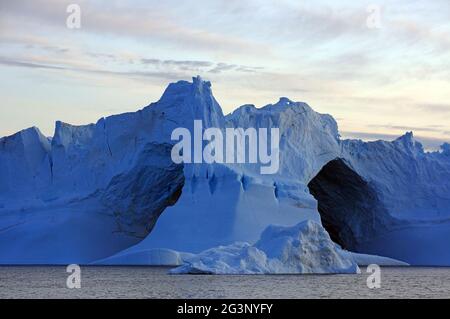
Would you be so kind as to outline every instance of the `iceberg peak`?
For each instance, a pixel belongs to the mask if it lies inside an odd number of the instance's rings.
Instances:
[[[48,151],[50,147],[48,139],[46,138],[36,126],[32,126],[32,127],[24,129],[12,135],[0,138],[0,142],[1,142],[4,149],[8,144],[12,149],[18,145],[20,145],[25,148],[31,147],[31,145],[35,145],[39,144],[43,148]]]
[[[278,103],[276,104],[288,104],[288,105],[295,102],[293,102],[293,101],[286,97],[280,97]]]
[[[278,101],[274,104],[269,104],[261,108],[263,110],[273,112],[281,112],[289,110],[292,110],[297,113],[298,112],[305,113],[309,111],[312,111],[311,107],[306,103],[302,102],[296,102],[286,97],[280,97]]]
[[[402,145],[405,149],[415,150],[419,152],[419,153],[423,153],[424,152],[422,144],[415,139],[412,131],[408,132],[407,132],[402,136],[401,136],[394,141],[394,143]]]
[[[192,82],[184,81],[180,81],[169,84],[160,100],[158,102],[151,104],[151,110],[158,113],[165,118],[169,119],[173,122],[188,128],[193,125],[193,120],[204,120],[204,127],[222,127],[224,122],[224,116],[221,108],[214,97],[211,88],[211,82],[203,80],[200,76],[192,77]]]
[[[57,146],[67,146],[73,144],[89,144],[89,142],[92,138],[94,129],[95,129],[95,124],[81,125],[79,126],[66,123],[60,121],[56,121],[55,126],[55,130],[54,135],[52,141],[52,145]]]
[[[211,88],[211,82],[209,81],[205,81],[200,77],[202,76],[197,75],[197,76],[192,78],[194,86],[200,90],[201,90],[205,87],[206,88]]]
[[[410,132],[407,132],[402,136],[399,138],[399,140],[412,141],[414,140],[414,133],[412,131],[408,131]]]
[[[189,96],[202,95],[206,97],[212,97],[211,82],[209,81],[204,81],[200,76],[192,77],[192,82],[187,81],[183,80],[172,83],[170,83],[164,92],[160,100],[161,101],[168,101],[173,100],[174,97],[185,96]]]
[[[0,139],[3,140],[15,138],[28,134],[33,134],[42,135],[42,134],[39,129],[35,126],[30,127],[25,129],[23,129],[11,135],[2,137]]]

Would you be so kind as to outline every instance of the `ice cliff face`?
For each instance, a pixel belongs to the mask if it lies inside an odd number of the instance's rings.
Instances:
[[[3,138],[0,143],[0,160],[1,164],[0,187],[2,191],[0,195],[0,263],[61,263],[76,262],[85,263],[108,256],[139,242],[149,233],[160,213],[168,206],[174,204],[180,195],[184,180],[182,165],[176,165],[170,160],[171,145],[164,138],[164,128],[168,122],[157,106],[153,108],[147,107],[141,111],[101,119],[96,124],[77,126],[57,122],[54,136],[50,142],[36,129],[29,129],[10,137]]]
[[[25,194],[32,192],[48,184],[51,177],[49,161],[50,142],[43,136],[37,128],[33,127],[19,132],[12,136],[0,139],[0,174],[1,178],[0,189],[0,208],[5,205],[1,202],[8,198],[23,198]]]
[[[307,220],[323,224],[333,240],[347,249],[398,258],[414,264],[450,264],[450,254],[445,245],[450,235],[450,146],[444,144],[441,152],[426,153],[410,133],[392,142],[366,142],[340,139],[336,122],[331,116],[314,112],[308,105],[281,98],[277,103],[260,108],[250,105],[242,106],[226,117],[213,96],[210,83],[194,77],[193,82],[181,81],[169,85],[160,100],[135,113],[128,113],[101,119],[96,124],[77,126],[57,122],[53,139],[46,139],[35,127],[0,140],[0,263],[87,263],[106,258],[125,261],[123,256],[134,256],[135,260],[146,260],[138,256],[163,249],[197,253],[216,246],[231,245],[237,241],[253,243],[259,239],[262,231],[269,225],[292,226]],[[280,128],[280,169],[276,175],[260,175],[258,166],[245,164],[174,164],[170,158],[172,130],[180,126],[192,131],[194,120],[202,120],[203,127]]]
[[[389,217],[374,220],[374,229],[371,236],[367,239],[358,239],[357,250],[365,252],[382,254],[398,258],[413,264],[428,265],[450,265],[450,252],[446,246],[450,233],[450,165],[448,153],[444,144],[440,152],[426,153],[418,142],[414,140],[412,133],[408,133],[393,142],[380,141],[369,143],[358,141],[342,141],[342,153],[350,167],[364,179],[371,195],[366,196],[376,201],[374,205],[362,210],[369,212],[371,207],[378,207],[375,211],[386,212],[380,215]],[[332,208],[328,213],[337,213]]]

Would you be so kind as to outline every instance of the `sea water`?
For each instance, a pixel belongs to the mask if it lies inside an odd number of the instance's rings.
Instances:
[[[0,298],[196,298],[450,298],[450,268],[382,267],[380,289],[368,289],[366,268],[361,267],[361,274],[353,275],[243,275],[239,276],[197,275],[167,275],[168,267],[95,267],[81,266],[80,289],[68,289],[66,283],[69,274],[64,266],[0,266]]]

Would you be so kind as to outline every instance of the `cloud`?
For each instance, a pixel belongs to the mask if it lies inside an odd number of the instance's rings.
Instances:
[[[413,130],[423,133],[448,133],[449,128],[445,121],[450,111],[449,99],[450,57],[447,53],[450,28],[447,22],[450,4],[447,0],[429,2],[401,0],[386,4],[382,9],[382,30],[369,30],[366,26],[366,4],[348,1],[318,0],[312,4],[293,0],[280,0],[275,3],[267,0],[187,0],[182,2],[173,0],[96,1],[76,0],[82,10],[82,29],[69,31],[66,27],[66,6],[75,1],[67,0],[26,0],[0,1],[0,41],[3,66],[47,70],[54,78],[63,80],[66,76],[82,78],[82,85],[95,85],[108,82],[114,83],[117,76],[165,85],[167,81],[189,78],[193,75],[200,74],[219,84],[218,91],[224,104],[234,106],[241,102],[264,103],[285,95],[313,103],[328,113],[351,119],[352,123],[374,121],[373,131]],[[13,71],[1,79],[13,82],[15,86],[26,85]],[[393,125],[407,119],[409,123],[420,123],[417,128]],[[431,122],[443,125],[439,129],[427,125]],[[101,82],[93,75],[104,75]],[[347,130],[357,130],[359,126],[355,125]],[[13,96],[6,96],[12,101],[18,99]],[[150,77],[161,81],[149,81]]]
[[[450,113],[450,104],[438,103],[420,103],[422,104],[417,104],[416,106],[419,110],[433,113],[444,114]]]
[[[250,73],[258,72],[264,70],[264,67],[258,67],[241,65],[222,63],[217,63],[213,68],[208,71],[209,73],[213,73],[218,74],[223,72],[232,71]]]
[[[117,56],[115,54],[107,53],[88,52],[87,52],[86,51],[86,55],[93,58],[100,59],[108,59],[116,61],[118,60]]]
[[[262,50],[269,52],[269,47],[264,44],[214,31],[207,28],[199,28],[185,24],[171,13],[171,11],[165,10],[163,5],[155,2],[136,7],[131,5],[125,6],[119,2],[101,1],[94,3],[83,0],[77,1],[81,8],[82,30],[89,33],[95,33],[103,35],[108,34],[133,38],[141,40],[150,37],[152,41],[159,41],[168,44],[176,44],[192,50],[210,50],[226,52],[230,54],[236,54],[237,52],[256,53]],[[5,19],[4,31],[11,23],[14,30],[15,20],[25,20],[27,24],[44,25],[60,32],[65,31],[67,14],[65,9],[72,1],[40,0],[29,1],[23,0],[15,0],[2,5],[2,10],[0,14],[0,20]]]
[[[438,126],[422,127],[405,126],[399,125],[379,124],[371,124],[367,126],[373,128],[378,128],[392,130],[399,130],[405,132],[410,131],[429,132],[442,133],[446,134],[447,131],[445,131],[443,126],[439,125]]]
[[[140,61],[142,64],[155,66],[165,68],[176,68],[181,70],[190,71],[197,71],[202,70],[205,68],[210,68],[214,66],[214,63],[209,61],[200,61],[178,60],[164,60],[153,58],[142,58]]]
[[[439,31],[428,25],[411,20],[399,19],[391,22],[391,26],[394,32],[394,35],[403,39],[405,43],[412,44],[420,43],[425,44],[429,44],[433,46],[435,52],[443,53],[447,53],[450,49],[450,31]]]
[[[397,4],[386,4],[382,9],[383,28],[380,32],[367,29],[366,22],[368,14],[366,4],[344,4],[333,1],[317,1],[312,5],[294,1],[280,1],[276,5],[268,1],[213,1],[203,2],[197,1],[131,2],[78,0],[82,13],[82,27],[85,32],[131,37],[145,40],[149,37],[191,49],[227,52],[229,54],[243,53],[247,54],[270,53],[272,44],[287,40],[290,46],[300,43],[315,44],[325,44],[345,38],[355,45],[359,45],[358,40],[364,44],[381,40],[390,40],[388,44],[396,46],[404,44],[409,45],[417,43],[430,44],[436,49],[446,52],[450,49],[450,32],[444,28],[435,28],[419,19],[420,11],[415,12],[404,6],[410,1],[401,1]],[[58,29],[64,28],[67,15],[65,8],[74,1],[62,0],[17,0],[2,2],[2,20],[30,22],[34,21]],[[432,6],[436,12],[449,10],[448,2],[442,1]],[[399,9],[403,11],[403,15],[398,14]]]
[[[216,63],[208,61],[168,60],[164,60],[153,58],[138,58],[138,62],[142,64],[151,66],[153,70],[135,70],[129,69],[121,70],[107,69],[95,67],[95,64],[85,64],[72,62],[68,60],[62,65],[59,60],[52,60],[51,58],[43,59],[39,57],[27,56],[23,60],[0,56],[0,65],[26,68],[78,72],[90,74],[118,76],[123,77],[140,77],[155,78],[167,80],[176,80],[184,78],[188,78],[196,74],[201,74],[210,72],[216,74],[227,71],[244,72],[255,72],[264,68],[260,67],[243,66],[223,63]],[[89,52],[85,54],[96,59],[109,59],[120,65],[121,59],[120,55]],[[124,62],[133,64],[133,61],[124,61]]]
[[[29,62],[24,62],[12,60],[0,57],[0,64],[7,66],[11,66],[28,68],[39,69],[62,70],[68,70],[68,68],[58,66],[46,65]]]
[[[242,72],[255,72],[262,71],[265,67],[255,66],[251,66],[232,64],[220,62],[216,63],[211,61],[187,60],[163,60],[155,58],[141,58],[139,62],[145,65],[150,65],[161,68],[175,68],[184,71],[199,72],[203,73],[205,72],[217,74],[229,71]]]
[[[225,71],[234,70],[237,68],[237,65],[222,63],[218,63],[214,68],[209,71],[209,72],[214,73],[220,73]]]
[[[132,77],[145,77],[158,78],[167,80],[180,79],[185,76],[179,73],[164,71],[166,72],[152,71],[118,71],[88,68],[64,66],[59,66],[43,64],[33,62],[19,61],[2,57],[0,57],[0,65],[36,69],[43,69],[63,71],[69,71],[102,75],[108,75]]]

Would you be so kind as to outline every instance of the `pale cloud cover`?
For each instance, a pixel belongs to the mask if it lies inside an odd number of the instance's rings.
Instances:
[[[92,122],[105,115],[135,110],[159,98],[168,82],[186,79],[198,74],[212,81],[215,94],[226,113],[245,103],[260,105],[275,102],[281,95],[309,103],[317,111],[331,114],[339,119],[342,135],[367,139],[390,138],[412,130],[430,148],[450,138],[450,2],[446,0],[351,1],[319,0],[312,2],[289,0],[276,1],[256,0],[162,1],[22,0],[10,1],[0,0],[0,97],[0,135],[7,135],[34,124],[51,136],[55,119],[77,124]],[[78,3],[82,9],[81,29],[66,28],[67,4]],[[370,4],[380,7],[380,29],[369,29],[366,23]]]

